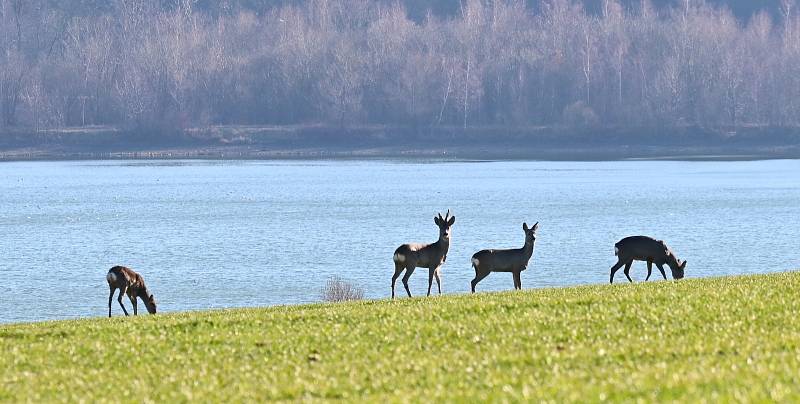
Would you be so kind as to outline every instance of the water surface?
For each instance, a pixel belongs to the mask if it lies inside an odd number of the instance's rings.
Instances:
[[[635,161],[621,162],[457,162],[343,161],[284,162],[244,161],[82,161],[0,163],[0,323],[106,315],[108,291],[104,273],[118,263],[142,272],[164,311],[318,302],[321,288],[330,276],[338,275],[363,287],[370,298],[388,298],[394,248],[405,242],[433,242],[438,235],[432,216],[449,208],[456,216],[450,253],[442,272],[445,293],[467,293],[473,274],[469,256],[478,249],[520,247],[524,240],[522,221],[541,223],[532,264],[521,278],[525,288],[608,282],[608,268],[615,262],[613,243],[626,235],[645,234],[664,239],[681,259],[688,259],[687,277],[770,272],[800,268],[798,235],[800,220],[800,161],[694,162]],[[511,274],[492,274],[478,285],[480,291],[512,289]],[[427,270],[419,268],[411,279],[412,294],[423,295],[427,287]],[[632,272],[635,279],[644,280],[645,264],[637,262]],[[113,311],[122,314],[115,301]]]

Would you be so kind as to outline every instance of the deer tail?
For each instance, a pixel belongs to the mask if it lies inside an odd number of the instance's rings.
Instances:
[[[614,255],[617,256],[619,255],[619,247],[616,245],[615,244],[614,251]]]
[[[477,253],[472,256],[471,261],[472,268],[473,268],[475,272],[476,278],[478,277],[480,273],[485,271],[485,269],[479,269],[481,264],[480,258],[479,258]]]
[[[106,278],[108,283],[111,284],[111,283],[115,283],[117,278],[113,271],[109,271]]]

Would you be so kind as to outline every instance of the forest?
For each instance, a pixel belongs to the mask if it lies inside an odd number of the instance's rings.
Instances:
[[[800,124],[800,20],[797,0],[780,0],[778,6],[742,16],[726,5],[698,0],[681,0],[665,5],[642,1],[597,0],[591,8],[572,0],[461,0],[448,7],[420,9],[421,1],[397,2],[361,0],[254,1],[116,0],[110,2],[34,0],[0,0],[0,132],[103,126],[167,136],[191,128],[225,125],[324,125],[346,127],[381,125],[416,128],[444,126],[462,128],[487,127],[514,128],[537,127],[708,127],[719,128],[768,127],[793,128]]]

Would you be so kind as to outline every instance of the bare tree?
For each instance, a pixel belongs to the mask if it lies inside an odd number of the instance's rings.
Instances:
[[[420,13],[416,2],[376,2],[365,0],[315,0],[304,2],[229,2],[113,0],[101,7],[41,0],[0,0],[0,130],[111,124],[154,136],[176,135],[187,127],[228,124],[258,125],[317,124],[348,126],[382,124],[418,127],[500,125],[510,127],[533,125],[618,125],[741,127],[745,125],[800,126],[800,22],[795,0],[781,0],[774,25],[768,13],[757,14],[746,22],[726,9],[701,0],[682,0],[659,10],[645,0],[628,9],[622,0],[600,0],[596,13],[586,11],[579,0],[543,0],[533,7],[523,0],[462,0],[452,14]]]

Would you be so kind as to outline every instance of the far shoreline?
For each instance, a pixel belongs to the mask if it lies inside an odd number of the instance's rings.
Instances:
[[[144,135],[114,127],[92,127],[39,131],[23,130],[0,133],[0,161],[139,160],[368,160],[373,159],[486,161],[738,161],[800,158],[800,128],[750,127],[736,129],[692,127],[652,128],[478,127],[463,128],[451,127],[420,128],[381,126],[337,127],[308,125],[302,126],[222,126],[180,130],[177,135]]]
[[[490,156],[464,155],[457,153],[438,155],[423,153],[418,154],[410,153],[395,154],[387,153],[364,154],[358,153],[300,152],[284,151],[266,155],[259,153],[245,153],[225,151],[215,153],[162,150],[145,152],[121,152],[99,153],[88,152],[72,153],[53,153],[44,151],[19,153],[0,152],[0,163],[29,162],[113,161],[397,161],[420,162],[465,162],[484,163],[509,161],[574,162],[599,162],[610,161],[633,162],[657,161],[686,162],[729,162],[783,160],[800,160],[800,155],[773,154],[687,154],[681,153],[635,157],[625,157],[602,153],[594,156],[589,150],[583,153],[572,153],[524,157],[513,154],[494,153]]]

